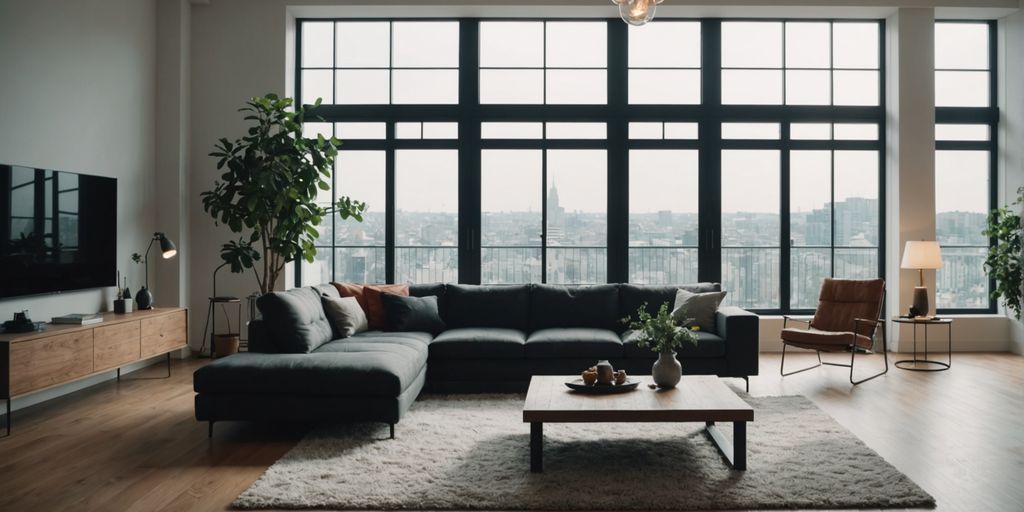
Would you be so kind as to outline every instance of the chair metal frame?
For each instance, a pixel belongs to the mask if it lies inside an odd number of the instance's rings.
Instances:
[[[822,361],[820,348],[815,350],[818,359],[818,363],[808,367],[786,373],[784,369],[786,350],[788,343],[784,341],[780,369],[780,375],[785,377],[813,369],[823,365],[845,367],[850,367],[849,379],[852,385],[857,385],[888,373],[887,339],[884,319],[880,318],[876,320],[855,318],[852,332],[854,337],[854,342],[847,345],[837,345],[837,349],[850,351],[851,357],[849,364]],[[882,352],[884,361],[884,371],[859,380],[854,380],[854,366],[857,352],[862,352],[866,355],[875,353],[870,349],[864,349],[857,346],[856,339],[861,322],[870,323],[874,326],[870,336],[872,350],[875,346],[877,333],[881,327]],[[784,316],[783,330],[790,320],[806,324],[809,329],[812,320],[805,320]]]

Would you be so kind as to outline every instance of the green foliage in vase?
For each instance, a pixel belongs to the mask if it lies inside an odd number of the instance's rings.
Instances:
[[[996,281],[996,286],[990,295],[995,299],[1000,300],[1020,321],[1022,313],[1021,309],[1024,280],[1024,255],[1022,255],[1022,230],[1021,217],[1018,212],[1024,201],[1024,186],[1017,189],[1018,198],[1013,204],[992,210],[988,216],[987,227],[982,233],[995,241],[989,249],[984,265],[985,272]]]
[[[318,191],[330,191],[330,176],[341,141],[333,137],[327,139],[319,134],[315,139],[303,137],[303,126],[307,113],[303,106],[292,110],[293,99],[269,95],[251,98],[240,111],[251,124],[246,135],[234,141],[221,138],[210,155],[217,158],[217,169],[222,172],[213,189],[201,194],[204,210],[212,216],[217,224],[225,224],[232,232],[248,234],[221,246],[221,257],[235,273],[253,269],[261,294],[272,290],[287,262],[302,259],[312,262],[316,254],[315,245],[319,232],[316,228],[327,215],[336,213],[343,219],[352,218],[361,222],[367,204],[342,196],[328,209],[317,204]],[[321,104],[318,98],[313,107]]]
[[[645,302],[637,311],[635,321],[632,316],[621,319],[623,323],[629,328],[639,333],[636,340],[639,347],[648,347],[654,352],[658,353],[672,351],[686,343],[697,346],[697,337],[691,328],[677,325],[669,309],[668,303],[662,303],[656,315],[651,315],[647,310],[647,306]]]

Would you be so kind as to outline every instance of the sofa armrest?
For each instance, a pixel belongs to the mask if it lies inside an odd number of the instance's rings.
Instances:
[[[726,355],[730,376],[745,376],[758,374],[759,341],[759,317],[755,314],[738,307],[727,306],[719,309],[716,314],[716,322],[717,334],[726,341]]]
[[[272,353],[277,353],[266,323],[261,319],[255,319],[249,321],[247,325],[248,329],[248,344],[247,348],[249,352]]]

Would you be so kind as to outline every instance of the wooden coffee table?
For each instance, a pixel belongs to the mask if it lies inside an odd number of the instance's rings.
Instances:
[[[736,470],[746,470],[746,425],[754,419],[753,409],[715,376],[684,376],[676,388],[669,390],[652,390],[646,385],[652,381],[649,376],[631,377],[642,380],[639,389],[621,394],[595,395],[574,392],[563,384],[576,376],[532,376],[523,411],[523,421],[531,424],[530,459],[531,471],[539,473],[543,467],[543,426],[544,422],[574,423],[627,422],[631,423],[652,422],[705,422],[706,429],[718,448]],[[733,422],[733,441],[731,446],[716,426],[715,422]]]

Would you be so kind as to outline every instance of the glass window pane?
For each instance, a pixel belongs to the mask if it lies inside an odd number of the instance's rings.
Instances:
[[[835,277],[849,279],[869,279],[879,277],[878,249],[874,248],[835,248]]]
[[[302,286],[310,286],[331,281],[331,250],[328,248],[317,247],[313,263],[302,259]]]
[[[336,104],[389,104],[389,70],[338,70],[336,74]]]
[[[972,71],[937,71],[935,78],[935,102],[936,106],[982,107],[989,106],[989,73]]]
[[[663,22],[649,24],[643,27],[628,26],[629,46],[628,66],[634,68],[652,67],[667,68],[699,68],[701,64],[701,34],[699,22],[683,22],[661,21]]]
[[[546,124],[546,135],[548,139],[603,139],[607,138],[607,127],[606,123],[566,123],[552,122]]]
[[[547,158],[548,179],[547,184],[547,281],[551,283],[571,284],[582,283],[604,283],[607,279],[606,243],[607,239],[607,158],[605,150],[549,150]]]
[[[336,57],[337,67],[362,67],[385,68],[390,66],[391,53],[390,38],[390,28],[388,22],[338,22],[336,28]]]
[[[722,155],[722,230],[721,243],[723,247],[738,246],[756,246],[779,247],[780,192],[779,150],[723,150]]]
[[[989,69],[989,26],[984,23],[961,23],[935,23],[935,69],[963,69],[984,70]]]
[[[879,104],[879,80],[877,71],[833,71],[833,105],[872,106]]]
[[[786,105],[829,105],[831,100],[830,94],[831,72],[826,70],[821,71],[803,70],[787,70],[786,75]]]
[[[544,24],[540,22],[480,22],[480,67],[529,67],[540,68],[544,66]]]
[[[723,22],[721,26],[722,40],[722,67],[757,68],[782,68],[782,23],[776,22]]]
[[[484,139],[539,139],[543,138],[543,124],[538,122],[536,123],[515,123],[493,122],[484,122],[481,126],[481,137]]]
[[[656,70],[630,69],[628,73],[629,86],[628,91],[628,100],[630,104],[699,104],[701,100],[701,72],[697,70]]]
[[[418,122],[398,122],[395,127],[395,138],[400,139],[422,139],[422,125]]]
[[[657,284],[672,284],[697,282],[698,210],[698,154],[696,150],[631,150],[629,164],[629,281],[634,283]]]
[[[607,60],[607,22],[546,22],[546,67],[605,67]]]
[[[839,22],[833,24],[833,68],[875,69],[879,68],[879,27],[877,23]]]
[[[832,276],[832,248],[824,248],[792,247],[790,254],[790,270],[791,278],[790,307],[797,309],[815,309],[818,304],[818,299],[821,286],[824,279]]]
[[[302,48],[301,67],[333,67],[334,26],[333,22],[304,22],[302,26]]]
[[[830,24],[814,22],[787,22],[785,26],[786,34],[785,57],[785,64],[787,68],[829,68],[831,59],[830,50]]]
[[[947,141],[985,141],[989,140],[989,125],[954,124],[936,124],[936,140]]]
[[[791,240],[791,307],[814,309],[822,281],[832,273],[831,249],[832,222],[831,215],[832,155],[830,151],[813,150],[809,151],[791,151],[790,156],[790,218]]]
[[[393,90],[393,103],[398,104],[457,104],[459,99],[458,78],[458,70],[396,70],[392,72],[394,77]]]
[[[366,140],[383,139],[386,137],[386,128],[385,123],[369,122],[346,122],[344,123],[336,123],[335,128],[336,136],[340,139]]]
[[[546,103],[551,104],[603,104],[607,102],[607,82],[605,70],[548,70],[546,78]]]
[[[301,100],[303,104],[313,104],[317,98],[321,98],[324,103],[329,104],[334,102],[333,88],[332,71],[328,70],[303,70],[301,73],[302,82],[301,87]]]
[[[721,100],[723,104],[782,104],[782,71],[770,70],[722,70],[722,81]]]
[[[664,130],[664,138],[668,140],[696,140],[698,136],[699,125],[694,122],[692,123],[665,123]]]
[[[357,283],[386,283],[385,247],[346,247],[335,249],[335,281]]]
[[[323,122],[307,122],[303,124],[303,137],[306,138],[315,139],[319,136],[329,139],[333,134],[333,126],[331,123]]]
[[[341,219],[339,215],[334,215],[335,231],[333,242],[338,245],[371,246],[383,246],[385,242],[385,153],[380,151],[345,150],[339,152],[336,158],[333,195],[335,201],[343,196],[367,203],[367,211],[362,222],[358,222],[353,219]],[[330,238],[324,241],[329,242]]]
[[[790,138],[794,140],[827,140],[831,139],[831,125],[828,123],[793,123],[790,127]]]
[[[878,130],[878,125],[871,123],[836,123],[834,126],[834,140],[878,140],[879,135]]]
[[[499,284],[539,282],[542,276],[541,237],[543,227],[542,212],[542,195],[544,191],[542,180],[542,150],[483,150],[481,156],[481,282]]]
[[[544,100],[544,70],[480,70],[480,103],[485,104],[542,104]]]
[[[989,307],[989,279],[984,270],[984,264],[987,254],[987,247],[942,247],[943,267],[937,270],[936,277],[936,308],[962,308],[981,309]]]
[[[936,151],[936,192],[936,230],[937,240],[943,245],[967,245],[988,246],[988,239],[980,233],[986,228],[986,217],[989,210],[989,153],[985,151],[944,151]]]
[[[779,123],[722,123],[721,131],[723,139],[740,139],[767,140],[778,139],[780,136],[780,127]]]
[[[663,124],[659,122],[631,122],[629,125],[629,139],[663,139]]]
[[[458,139],[458,123],[454,122],[429,122],[427,123],[423,123],[422,134],[424,139]]]
[[[396,150],[395,155],[395,280],[401,283],[458,282],[458,152],[454,150]]]
[[[393,22],[393,35],[394,49],[392,58],[394,67],[445,67],[454,68],[459,66],[459,27],[458,22]]]
[[[834,196],[835,204],[834,237],[836,246],[867,247],[877,247],[879,231],[879,196],[878,192],[879,172],[879,156],[877,151],[834,151]]]

